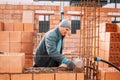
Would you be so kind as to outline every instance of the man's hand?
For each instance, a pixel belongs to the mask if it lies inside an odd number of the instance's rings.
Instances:
[[[62,64],[58,67],[68,67],[68,65],[63,63],[64,64]]]
[[[75,58],[74,57],[73,62],[77,68],[83,68],[84,67],[84,63],[82,58]]]

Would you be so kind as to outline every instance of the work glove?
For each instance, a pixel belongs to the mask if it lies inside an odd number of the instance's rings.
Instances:
[[[63,64],[67,64],[67,67],[72,67],[73,68],[75,66],[73,62],[70,60],[66,58],[64,58],[61,63]]]
[[[84,67],[84,63],[82,58],[75,58],[74,57],[73,62],[75,65],[75,67],[79,68],[83,68]]]
[[[63,63],[58,67],[69,67],[73,68],[75,66],[73,62],[69,60],[65,63]]]

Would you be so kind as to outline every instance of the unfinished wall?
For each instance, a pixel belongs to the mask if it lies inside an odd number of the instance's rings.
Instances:
[[[31,5],[21,5],[5,4],[0,4],[0,28],[1,32],[0,41],[0,51],[5,52],[24,52],[26,60],[25,58],[26,66],[24,67],[31,67],[33,64],[33,48],[35,49],[38,43],[39,38],[37,37],[39,34],[39,16],[42,15],[49,15],[50,17],[50,29],[54,28],[60,21],[60,19],[59,6],[47,6]],[[53,13],[41,13],[36,12],[36,10],[51,11],[53,11]]]

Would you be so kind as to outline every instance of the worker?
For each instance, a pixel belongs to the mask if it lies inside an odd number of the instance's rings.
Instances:
[[[63,55],[62,54],[62,50],[63,40],[66,35],[70,33],[71,28],[71,24],[69,20],[65,19],[63,19],[59,24],[58,26],[51,30],[47,32],[46,33],[43,37],[39,44],[38,45],[36,49],[35,55],[34,58],[34,67],[60,67],[58,66],[63,67],[73,67],[75,66],[73,62],[74,61],[72,61],[68,59]]]

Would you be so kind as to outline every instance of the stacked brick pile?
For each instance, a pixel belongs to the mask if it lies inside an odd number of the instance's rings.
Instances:
[[[0,73],[22,73],[24,69],[25,63],[25,54],[23,53],[4,53],[0,54]],[[1,76],[0,79],[1,80]],[[4,79],[3,78],[3,80],[4,80]],[[6,79],[5,78],[5,80],[6,80]]]
[[[2,52],[17,53],[15,52],[20,53],[25,53],[25,67],[29,67],[33,65],[33,24],[31,23],[2,23],[0,24],[4,24],[4,26],[0,26],[2,28],[0,32],[0,51]]]
[[[99,80],[120,80],[120,71],[119,73],[116,69],[112,68],[100,68],[99,71]]]
[[[116,65],[119,66],[120,66],[120,62],[119,64],[120,58],[120,34],[117,29],[120,27],[116,24],[110,23],[103,23],[105,24],[101,24],[100,27],[100,32],[99,47],[99,56],[104,59],[111,62]],[[104,63],[100,63],[100,67],[108,67],[108,65]]]

